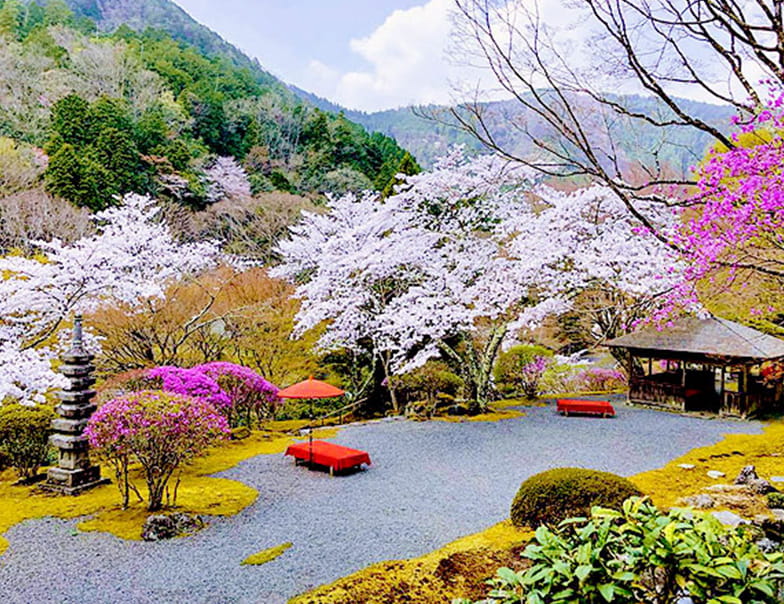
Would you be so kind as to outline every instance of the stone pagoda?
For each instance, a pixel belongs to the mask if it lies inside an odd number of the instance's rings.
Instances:
[[[75,315],[72,345],[62,358],[63,364],[60,370],[70,380],[70,385],[59,393],[60,403],[55,409],[57,415],[52,424],[54,433],[50,438],[51,444],[58,449],[58,464],[48,469],[47,480],[41,486],[44,490],[69,495],[75,495],[109,481],[100,477],[100,467],[90,462],[88,441],[84,431],[90,417],[97,407],[92,400],[96,393],[91,387],[96,382],[92,375],[95,368],[92,364],[94,357],[83,349],[82,315]]]

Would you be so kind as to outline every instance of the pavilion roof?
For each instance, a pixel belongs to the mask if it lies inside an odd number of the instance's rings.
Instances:
[[[625,335],[607,342],[608,346],[647,350],[692,353],[714,356],[753,359],[772,359],[784,357],[784,340],[774,337],[738,323],[716,317],[702,319],[695,317],[685,317],[676,321],[673,325],[661,328],[650,326],[631,334]]]

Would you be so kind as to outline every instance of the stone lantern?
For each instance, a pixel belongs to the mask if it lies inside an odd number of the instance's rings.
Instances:
[[[82,316],[76,314],[74,324],[72,345],[62,358],[63,364],[59,370],[70,380],[70,385],[59,393],[60,403],[55,409],[57,416],[53,421],[52,426],[54,433],[50,438],[51,444],[58,449],[58,464],[48,469],[47,480],[40,486],[45,490],[68,495],[75,495],[109,481],[100,477],[100,466],[90,464],[89,444],[84,431],[90,417],[97,407],[92,400],[96,393],[91,387],[96,382],[92,375],[95,368],[91,363],[94,356],[85,351],[83,341]]]

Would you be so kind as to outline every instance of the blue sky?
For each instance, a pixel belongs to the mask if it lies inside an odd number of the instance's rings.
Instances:
[[[447,65],[446,48],[450,32],[449,15],[452,0],[219,0],[174,0],[188,13],[261,62],[268,70],[285,81],[351,108],[371,111],[419,103],[448,103],[451,97],[450,74],[456,69]]]

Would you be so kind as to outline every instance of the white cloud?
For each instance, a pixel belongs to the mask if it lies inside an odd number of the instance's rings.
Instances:
[[[371,111],[413,104],[448,103],[452,101],[453,87],[451,83],[462,78],[466,71],[448,62],[447,51],[451,29],[450,12],[454,3],[450,0],[431,0],[425,4],[405,10],[396,10],[374,31],[366,37],[351,40],[349,48],[368,63],[367,69],[340,73],[318,61],[311,61],[308,71],[308,86],[318,94],[350,108]]]

